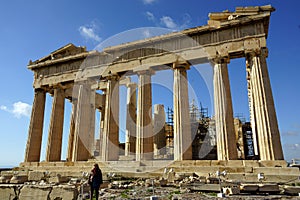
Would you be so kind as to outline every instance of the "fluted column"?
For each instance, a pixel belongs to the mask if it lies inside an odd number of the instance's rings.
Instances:
[[[220,59],[218,58],[213,60],[214,64],[214,103],[216,127],[217,145],[217,154],[218,160],[232,160],[237,159],[237,148],[234,128],[233,115],[232,103],[231,96],[230,85],[227,65],[228,59]]]
[[[103,94],[102,94],[104,99],[103,104],[102,108],[101,106],[101,111],[100,126],[99,143],[99,154],[100,160],[105,160],[102,158],[103,152],[104,151],[106,150],[104,149],[103,148],[103,143],[104,139],[103,141],[104,135],[104,128],[105,114],[106,102],[105,104],[106,100],[106,90],[107,89],[103,90]]]
[[[152,94],[151,75],[151,71],[143,71],[138,73],[139,80],[138,81],[138,97],[137,110],[136,143],[136,161],[145,160],[149,160],[153,159],[153,138],[152,115]]]
[[[189,110],[188,87],[187,74],[187,70],[189,66],[182,65],[178,65],[174,63],[173,67],[174,75],[173,91],[174,121],[174,160],[192,160],[192,143],[191,128]]]
[[[77,99],[73,98],[71,104],[72,102],[72,111],[70,119],[70,128],[69,132],[68,145],[67,160],[70,161],[75,161],[71,159],[73,158],[74,141],[75,125],[77,109]]]
[[[166,139],[165,126],[166,116],[164,108],[164,105],[159,104],[155,104],[154,107],[153,124],[154,142],[154,154],[155,156],[159,155],[163,155],[167,152],[165,152],[166,143]]]
[[[95,98],[96,92],[95,90],[91,90],[90,97],[90,110],[91,114],[89,116],[90,124],[89,128],[89,132],[88,132],[90,137],[89,138],[90,143],[90,147],[89,151],[91,152],[92,156],[94,156],[95,147],[95,113],[96,115]]]
[[[136,110],[137,106],[136,99],[136,84],[134,83],[130,83],[128,84],[127,85],[127,106],[126,125],[125,152],[125,156],[135,153],[136,146],[135,141],[136,143]]]
[[[119,80],[118,82],[119,77],[115,76],[110,76],[107,81],[106,96],[105,107],[104,124],[101,150],[102,156],[102,160],[104,161],[117,160],[119,159]]]
[[[27,162],[39,162],[40,160],[41,147],[43,130],[44,116],[45,105],[46,95],[45,91],[44,91],[40,89],[35,89],[34,94],[34,100],[32,108],[29,130],[28,138],[26,148],[25,157],[24,161]]]
[[[247,65],[250,72],[250,87],[252,93],[253,109],[251,109],[251,116],[256,118],[253,120],[258,142],[260,159],[263,160],[284,160],[282,148],[275,109],[269,76],[266,61],[267,53],[267,49],[262,49],[259,51],[246,53]]]
[[[64,90],[60,88],[56,88],[55,87],[54,92],[51,117],[50,122],[50,126],[48,136],[48,141],[46,155],[46,161],[50,162],[53,161],[59,161],[61,160],[62,140],[63,129],[64,117],[64,107],[65,99]]]
[[[248,65],[246,71],[247,81],[248,99],[250,115],[250,119],[252,134],[253,139],[254,155],[257,156],[259,155],[258,145],[257,141],[256,126],[255,128],[256,124],[255,119],[256,119],[255,115],[255,111],[253,93],[251,87],[252,89],[251,82],[251,78],[250,80],[251,74],[250,76],[251,70],[249,66]]]
[[[91,122],[90,120],[93,113],[91,107],[90,103],[91,95],[91,89],[89,85],[88,85],[83,84],[78,86],[79,90],[78,91],[78,100],[76,112],[75,124],[74,143],[73,152],[73,156],[72,160],[75,161],[85,161],[89,159],[91,155],[90,148],[91,148],[90,133]]]

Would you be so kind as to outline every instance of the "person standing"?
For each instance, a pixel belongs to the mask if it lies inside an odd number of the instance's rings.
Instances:
[[[96,200],[98,200],[99,194],[99,190],[100,186],[103,182],[102,174],[101,170],[98,165],[99,164],[94,164],[94,168],[92,169],[89,177],[89,181],[91,194],[90,199],[92,200],[94,192],[95,190]]]

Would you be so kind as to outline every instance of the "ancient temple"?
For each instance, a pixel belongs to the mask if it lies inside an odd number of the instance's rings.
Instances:
[[[236,132],[234,123],[228,67],[232,59],[245,58],[245,67],[247,71],[248,92],[251,127],[251,133],[255,144],[254,150],[259,162],[267,161],[272,167],[284,160],[266,59],[268,55],[268,50],[266,42],[268,35],[269,20],[274,8],[270,6],[259,7],[237,7],[234,12],[225,11],[218,13],[210,13],[207,25],[197,27],[106,48],[102,51],[88,51],[84,48],[69,44],[36,61],[29,63],[28,68],[34,72],[34,99],[24,162],[21,166],[40,166],[41,149],[45,109],[46,94],[53,96],[51,117],[48,132],[48,140],[44,166],[53,163],[57,165],[75,165],[90,160],[102,163],[114,161],[120,162],[127,159],[133,162],[150,161],[155,162],[158,153],[162,155],[167,152],[162,150],[168,143],[168,127],[172,132],[172,147],[171,156],[163,157],[178,163],[193,159],[193,135],[191,131],[191,116],[189,112],[188,87],[188,81],[187,72],[192,65],[209,63],[213,66],[214,106],[214,126],[216,137],[216,151],[217,161],[235,161],[239,163],[238,156]],[[171,70],[173,74],[173,124],[165,126],[163,107],[157,105],[153,113],[151,76],[161,70]],[[119,127],[119,89],[121,85],[127,87],[126,140],[124,149],[124,155],[120,156]],[[64,109],[66,103],[72,103],[67,157],[67,161],[61,161]],[[100,126],[101,132],[95,148],[95,112],[101,112]],[[134,82],[130,79],[130,75],[138,76],[138,81]],[[98,154],[94,155],[96,149]]]

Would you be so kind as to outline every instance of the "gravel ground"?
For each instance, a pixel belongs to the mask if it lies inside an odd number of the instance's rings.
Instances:
[[[193,192],[187,189],[180,189],[172,187],[158,187],[154,189],[154,193],[152,187],[137,187],[133,189],[101,189],[101,196],[98,198],[101,199],[149,199],[152,197],[158,197],[157,199],[161,200],[165,200],[172,199],[170,200],[181,199],[187,199],[185,200],[192,199],[222,199],[217,197],[217,193],[207,193]],[[226,196],[225,198],[228,199],[240,200],[241,199],[249,200],[253,199],[257,200],[268,199],[300,199],[300,197],[293,196],[277,195],[270,195],[266,194],[258,195],[243,194],[241,195]],[[151,198],[154,199],[156,198]]]

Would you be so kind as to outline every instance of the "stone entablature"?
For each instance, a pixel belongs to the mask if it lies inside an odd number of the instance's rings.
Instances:
[[[255,51],[260,49],[266,47],[266,40],[268,32],[268,26],[270,14],[274,9],[269,6],[257,7],[257,12],[243,13],[237,8],[239,12],[210,13],[210,17],[209,24],[177,32],[111,47],[105,48],[102,52],[92,51],[88,52],[79,47],[69,44],[42,59],[30,63],[27,67],[35,72],[35,88],[50,84],[72,81],[81,78],[72,76],[72,74],[84,69],[84,78],[96,77],[100,75],[104,77],[108,75],[108,72],[117,73],[133,70],[137,66],[156,63],[158,65],[169,65],[182,59],[187,60],[195,64],[207,62],[207,59],[213,58],[218,55],[234,58],[244,57],[247,50]],[[230,20],[224,20],[216,19],[214,15],[226,15],[240,16]],[[216,27],[209,25],[211,21],[217,21],[220,25]],[[74,53],[64,54],[60,54],[60,51],[68,51]],[[61,55],[54,57],[50,55]],[[104,72],[101,69],[107,68]],[[245,11],[248,9],[240,9]]]

